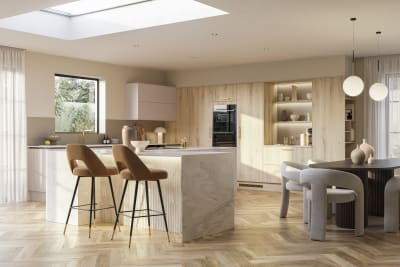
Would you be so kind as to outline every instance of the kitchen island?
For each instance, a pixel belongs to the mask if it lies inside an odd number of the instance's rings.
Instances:
[[[175,233],[175,240],[183,242],[233,229],[234,223],[234,185],[236,181],[236,154],[234,148],[188,148],[186,149],[168,149],[152,150],[139,153],[139,157],[151,168],[165,169],[168,173],[168,179],[161,181],[168,224],[170,232]],[[46,218],[50,221],[64,223],[76,179],[70,173],[66,158],[65,147],[49,148],[29,147],[30,159],[41,158],[34,164],[30,164],[30,179],[41,177],[41,183],[45,182],[45,190],[46,206]],[[99,178],[96,182],[96,202],[112,203],[108,186],[107,179]],[[89,203],[89,179],[83,178],[78,191],[75,205]],[[114,164],[110,147],[91,148],[96,152],[106,165]],[[150,208],[156,210],[161,210],[155,183],[149,182]],[[71,224],[79,225],[88,223],[88,213],[73,211],[70,220]],[[96,214],[97,222],[113,223],[114,218],[113,210],[103,210]],[[132,181],[127,191],[124,202],[124,209],[128,210],[132,209],[134,183]],[[117,203],[119,202],[124,181],[117,176],[112,176]],[[152,217],[151,228],[164,231],[162,217]],[[137,209],[144,209],[146,204],[143,192],[144,184],[139,189]],[[135,224],[139,227],[147,227],[146,218],[137,220]],[[130,223],[130,218],[124,217],[121,223],[126,224]],[[29,184],[39,184],[36,180]],[[39,170],[42,175],[37,175]]]

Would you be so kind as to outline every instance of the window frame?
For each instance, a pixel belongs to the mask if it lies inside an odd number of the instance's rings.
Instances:
[[[95,122],[96,122],[95,130],[93,132],[89,132],[92,133],[99,134],[100,124],[99,111],[100,113],[100,79],[97,78],[74,75],[56,73],[54,75],[54,80],[56,77],[71,78],[78,79],[82,79],[96,81],[96,118]],[[83,134],[80,132],[59,132],[54,129],[54,132],[58,134]]]

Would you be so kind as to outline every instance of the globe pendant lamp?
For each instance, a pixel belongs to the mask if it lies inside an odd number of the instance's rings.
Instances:
[[[353,40],[352,61],[352,75],[346,78],[343,83],[343,89],[346,95],[353,97],[360,95],[363,91],[364,87],[364,83],[362,79],[354,74],[354,62],[355,54],[354,50],[355,44],[355,24],[356,18],[351,18],[350,20],[353,24]]]
[[[376,82],[370,87],[369,92],[370,97],[375,101],[381,101],[385,99],[387,97],[388,93],[388,89],[386,85],[382,83],[378,82]],[[380,71],[380,59],[379,61],[380,53],[380,37],[381,31],[377,31],[376,33],[378,41],[378,61],[377,65],[378,69],[378,75]]]

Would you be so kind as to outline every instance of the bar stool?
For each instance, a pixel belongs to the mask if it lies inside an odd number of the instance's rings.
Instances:
[[[168,242],[170,242],[164,204],[159,180],[167,178],[168,174],[165,170],[149,169],[132,150],[123,145],[114,145],[112,149],[115,161],[121,178],[126,180],[125,182],[119,207],[115,223],[114,224],[113,232],[111,240],[113,240],[117,224],[119,220],[119,216],[121,213],[132,212],[130,229],[129,247],[130,249],[133,228],[134,218],[147,217],[148,225],[150,232],[150,217],[157,216],[163,216],[166,231],[168,239]],[[159,211],[151,210],[149,206],[148,187],[148,181],[153,181],[157,183],[158,191],[162,210],[161,214]],[[147,216],[135,216],[135,211],[145,211],[143,210],[136,210],[138,187],[140,181],[145,181],[145,190],[147,209]],[[132,210],[121,211],[126,191],[129,181],[136,181],[134,197]],[[150,211],[158,213],[151,215]]]
[[[102,162],[90,148],[84,145],[72,144],[68,144],[66,147],[67,156],[71,171],[73,175],[77,176],[77,179],[65,224],[64,233],[65,234],[72,209],[85,210],[90,212],[89,221],[89,239],[91,235],[92,217],[93,214],[93,223],[95,226],[96,215],[96,211],[113,208],[117,216],[117,210],[111,177],[113,175],[118,175],[118,170],[114,167],[106,167]],[[95,192],[95,177],[108,177],[109,184],[113,203],[113,206],[100,208],[96,208]],[[73,205],[79,183],[82,177],[87,177],[91,178],[90,204],[78,205]],[[89,205],[89,209],[81,208]],[[84,164],[78,164],[82,162]]]

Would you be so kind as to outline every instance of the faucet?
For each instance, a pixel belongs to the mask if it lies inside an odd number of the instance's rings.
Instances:
[[[82,138],[80,143],[85,144],[86,144],[85,139],[85,134],[87,133],[91,133],[94,131],[90,130],[86,129],[87,130],[83,130],[82,133],[81,138]]]

